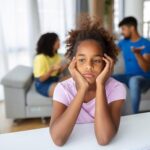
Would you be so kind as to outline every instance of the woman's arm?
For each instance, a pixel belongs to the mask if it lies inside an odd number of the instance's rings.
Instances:
[[[39,77],[39,80],[42,82],[46,81],[51,75],[53,72],[58,71],[59,71],[61,67],[59,66],[53,66],[48,72],[43,75]]]
[[[55,66],[51,68],[48,72],[39,78],[40,81],[43,82],[49,78],[53,72],[57,71],[59,73],[63,72],[66,67],[67,69],[68,65],[67,63],[66,65],[60,66]]]
[[[77,60],[73,59],[69,66],[69,70],[72,76],[75,81],[77,88],[77,94],[71,103],[67,108],[62,104],[58,102],[54,101],[53,104],[53,112],[51,117],[50,128],[50,133],[53,140],[55,144],[60,146],[64,144],[67,140],[72,131],[73,128],[76,122],[78,116],[80,112],[82,104],[84,100],[85,94],[89,86],[87,82],[76,69],[75,67],[76,63],[76,61]],[[59,91],[62,92],[64,91]]]

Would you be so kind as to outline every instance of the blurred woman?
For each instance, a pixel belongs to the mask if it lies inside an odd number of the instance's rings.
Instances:
[[[59,50],[60,45],[60,41],[58,35],[55,33],[45,33],[47,34],[43,34],[38,41],[36,51],[37,53],[34,59],[33,66],[33,70],[35,82],[35,87],[37,91],[38,92],[44,96],[49,97],[53,95],[53,92],[56,85],[59,79],[59,74],[64,70],[64,66],[61,65],[62,57],[58,54],[57,53],[58,48]]]

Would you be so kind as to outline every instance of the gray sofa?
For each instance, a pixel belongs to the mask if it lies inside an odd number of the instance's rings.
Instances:
[[[48,98],[43,96],[36,92],[34,85],[32,74],[32,68],[30,67],[22,66],[18,66],[12,70],[3,78],[1,82],[4,86],[5,105],[6,115],[7,118],[18,119],[41,117],[49,117],[51,113],[52,103],[52,98]]]
[[[32,73],[32,69],[31,67],[23,66],[18,66],[12,70],[3,78],[1,82],[4,86],[5,104],[6,116],[7,118],[16,119],[32,118],[41,117],[41,118],[48,117],[51,115],[52,105],[52,98],[48,98],[43,96],[36,92],[34,85],[34,83]],[[140,108],[140,111],[149,111],[150,109],[150,90],[143,94],[142,97]],[[127,99],[124,106],[122,110],[122,115],[127,115],[132,114],[130,98],[129,93],[127,87]],[[114,72],[119,73],[123,72],[123,64],[122,59],[119,59],[118,63],[116,64]]]
[[[51,115],[52,105],[52,98],[48,98],[43,96],[36,92],[32,75],[32,68],[30,67],[22,66],[18,66],[12,70],[3,78],[1,82],[4,86],[5,102],[6,117],[9,118],[16,120],[14,119],[20,119],[29,118],[42,117],[40,118],[48,117]],[[125,115],[132,114],[129,98],[129,95],[124,106],[122,110],[122,115]]]

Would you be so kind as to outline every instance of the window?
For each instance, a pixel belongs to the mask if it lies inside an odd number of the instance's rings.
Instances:
[[[119,30],[118,26],[119,22],[119,0],[114,0],[114,31],[118,31]]]
[[[23,64],[24,62],[27,64],[29,64],[28,56],[27,52],[28,46],[28,22],[28,15],[27,4],[27,0],[10,0],[12,1],[6,0],[1,3],[1,13],[0,11],[1,19],[1,36],[2,40],[1,42],[3,46],[2,48],[3,54],[4,52],[7,57],[7,65],[9,65],[4,67],[7,67],[9,70],[18,64]]]
[[[150,12],[150,0],[146,0],[144,1],[143,16],[143,36],[150,39],[150,14],[149,16]]]
[[[65,53],[65,47],[64,42],[66,37],[67,31],[73,28],[74,28],[75,22],[75,0],[56,0],[52,1],[48,0],[38,0],[39,12],[40,19],[41,31],[42,33],[51,32],[55,32],[59,35],[61,42],[61,49],[58,51],[61,53]]]
[[[65,45],[64,43],[68,30],[74,28],[75,22],[75,4],[76,0],[5,0],[1,1],[0,10],[0,66],[1,70],[0,71],[0,80],[7,72],[13,68],[18,65],[23,65],[32,66],[32,60],[35,50],[36,49],[31,47],[31,43],[35,47],[36,47],[35,43],[38,42],[33,39],[36,35],[32,29],[35,29],[34,26],[38,22],[40,27],[41,31],[36,31],[42,34],[46,32],[55,32],[59,35],[61,42],[61,46],[60,53],[65,53]],[[0,84],[0,99],[2,99],[2,87]],[[38,7],[34,7],[36,3]],[[34,20],[30,19],[34,17]],[[39,22],[37,21],[35,20],[40,20]]]

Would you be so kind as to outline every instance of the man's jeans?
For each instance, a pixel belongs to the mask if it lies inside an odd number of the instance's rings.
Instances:
[[[141,93],[144,92],[146,92],[150,87],[150,78],[148,78],[138,75],[137,76],[122,74],[117,74],[112,76],[114,77],[114,78],[119,81],[122,82],[127,85],[130,91],[130,95],[132,108],[134,113],[138,113],[139,109],[140,101],[141,97]]]

